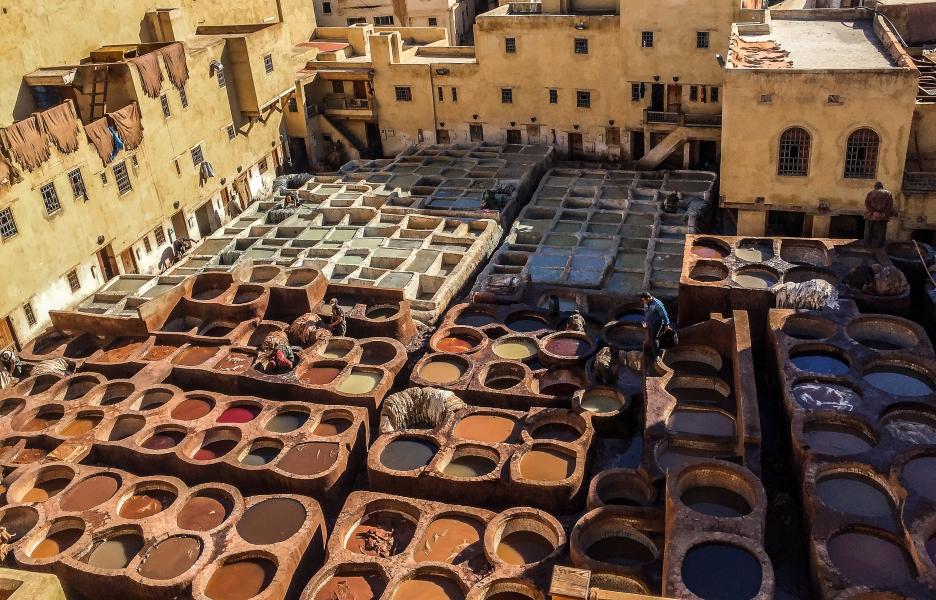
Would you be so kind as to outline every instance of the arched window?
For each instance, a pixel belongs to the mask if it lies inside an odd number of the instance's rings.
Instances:
[[[811,139],[810,135],[805,129],[798,127],[786,129],[780,136],[779,148],[778,175],[783,176],[808,176]]]
[[[844,173],[844,178],[875,179],[877,167],[880,143],[880,138],[874,131],[868,128],[863,128],[855,131],[849,136],[846,147]]]

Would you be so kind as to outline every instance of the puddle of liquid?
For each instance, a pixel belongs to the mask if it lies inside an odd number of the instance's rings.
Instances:
[[[109,570],[121,569],[126,567],[143,547],[144,543],[142,538],[133,534],[127,534],[108,539],[97,545],[87,557],[86,562],[93,567]]]
[[[440,340],[437,344],[438,351],[457,354],[466,352],[470,350],[478,343],[473,339],[467,336],[454,334],[446,337]]]
[[[736,273],[732,279],[739,285],[745,288],[754,289],[765,289],[770,287],[777,283],[777,277],[770,272],[766,271],[750,270]]]
[[[219,352],[220,347],[204,346],[194,346],[186,349],[173,359],[172,364],[182,366],[197,366],[203,364]]]
[[[60,431],[61,436],[66,438],[75,437],[87,434],[97,426],[101,419],[100,417],[95,416],[93,417],[81,417],[77,418]]]
[[[561,481],[571,476],[574,470],[575,461],[573,457],[551,448],[529,450],[520,461],[520,474],[527,479],[537,481]]]
[[[681,497],[682,502],[694,510],[707,515],[719,517],[739,517],[751,513],[751,508],[746,499],[735,492],[722,487],[710,486],[698,486],[686,490]]]
[[[895,396],[910,397],[916,397],[930,394],[934,391],[933,384],[915,370],[894,366],[872,368],[864,376],[864,380],[874,387],[880,390]]]
[[[538,345],[532,340],[510,340],[508,341],[499,341],[495,343],[492,349],[494,354],[499,357],[510,360],[525,360],[538,354]]]
[[[299,428],[308,421],[309,417],[307,413],[299,411],[291,411],[277,414],[267,422],[266,427],[268,431],[279,433],[287,433],[295,430]]]
[[[467,478],[478,477],[485,475],[493,471],[498,464],[489,458],[483,456],[473,455],[462,455],[462,456],[454,458],[443,468],[443,474],[453,477]]]
[[[681,571],[682,578],[689,591],[698,596],[707,600],[750,600],[760,591],[763,576],[761,565],[755,556],[742,548],[728,544],[716,543],[710,543],[697,546],[689,550],[683,560]]]
[[[615,412],[621,409],[622,404],[616,395],[606,391],[595,390],[586,392],[583,396],[581,403],[582,408],[590,412],[604,413],[605,412]]]
[[[355,553],[372,556],[388,557],[399,553],[406,549],[412,539],[415,532],[415,523],[400,513],[392,511],[377,511],[367,515],[357,527],[353,530],[346,543],[347,549]]]
[[[260,413],[260,407],[252,405],[231,406],[223,411],[216,421],[219,423],[234,423],[238,424],[250,422]]]
[[[151,450],[165,450],[175,447],[185,436],[184,432],[174,431],[164,431],[154,434],[142,443],[142,447]]]
[[[287,498],[272,498],[258,503],[246,510],[236,526],[238,534],[247,542],[256,545],[266,545],[280,543],[292,537],[304,524],[306,516],[306,511],[303,505],[295,500]]]
[[[586,551],[587,555],[594,560],[624,566],[636,566],[651,562],[655,560],[654,552],[643,543],[635,539],[623,536],[611,536],[596,541],[590,545]]]
[[[310,476],[327,471],[336,464],[339,454],[339,447],[337,443],[325,442],[311,442],[296,446],[289,450],[277,464],[279,468],[293,474],[303,476]]]
[[[167,491],[154,489],[137,492],[124,501],[119,510],[119,515],[126,519],[142,519],[160,513],[173,503],[176,497],[174,494]]]
[[[676,409],[671,414],[667,422],[669,428],[676,432],[692,435],[702,435],[720,437],[732,437],[736,434],[734,420],[730,417],[719,412],[703,410]]]
[[[890,497],[878,486],[868,478],[848,473],[825,476],[816,483],[816,493],[824,504],[830,508],[846,514],[868,517],[895,517],[895,511]]]
[[[496,443],[506,442],[516,440],[519,432],[519,423],[514,419],[497,415],[474,414],[463,418],[459,421],[454,430],[454,435],[460,439]]]
[[[213,409],[213,403],[209,400],[201,398],[187,398],[173,409],[170,414],[171,418],[184,421],[189,421],[198,419],[208,414]]]
[[[431,523],[419,543],[413,557],[416,562],[436,561],[452,564],[459,564],[467,562],[476,563],[483,560],[483,547],[481,539],[484,528],[484,524],[473,518],[462,516],[449,516],[438,518]]]
[[[329,437],[339,435],[348,429],[352,425],[352,421],[339,417],[334,417],[322,421],[317,425],[313,433],[320,436]]]
[[[791,362],[800,370],[823,374],[836,375],[840,375],[849,372],[849,364],[833,354],[824,352],[815,352],[813,353],[801,354],[791,358]]]
[[[366,575],[336,575],[329,579],[315,595],[314,600],[334,600],[338,599],[357,600],[377,600],[385,589],[385,583],[379,575],[374,574]]]
[[[177,523],[180,528],[192,531],[209,531],[221,525],[227,517],[228,512],[224,504],[215,498],[208,496],[196,496],[189,499],[180,511],[177,517]]]
[[[428,362],[420,369],[419,374],[422,379],[432,383],[444,384],[453,382],[459,379],[465,373],[465,367],[462,363],[442,358]]]
[[[400,471],[408,471],[424,467],[428,464],[438,449],[435,444],[427,440],[399,438],[393,441],[385,447],[380,458],[381,463],[388,468]]]
[[[255,596],[268,587],[274,576],[276,569],[271,561],[259,558],[250,558],[224,564],[213,573],[208,582],[205,589],[205,595],[212,600],[247,600]]]
[[[76,484],[61,500],[61,509],[68,511],[84,511],[99,505],[111,498],[119,490],[120,483],[117,478],[109,475],[96,475],[88,478]]]
[[[262,466],[271,462],[279,455],[280,449],[275,447],[260,447],[252,450],[240,460],[241,463],[248,466]]]
[[[835,535],[829,540],[827,547],[831,561],[836,568],[853,584],[873,587],[892,588],[908,581],[914,577],[915,573],[905,550],[887,539],[868,533],[852,531]]]
[[[83,530],[77,529],[65,529],[48,536],[39,543],[32,551],[29,556],[35,559],[41,559],[50,558],[57,555],[71,547],[80,539],[83,534]]]
[[[138,571],[144,577],[156,580],[168,580],[180,576],[195,564],[201,554],[202,544],[197,538],[182,536],[174,536],[166,539],[154,546],[141,561]]]
[[[314,367],[308,369],[299,376],[300,380],[311,385],[325,385],[331,383],[338,375],[342,370],[334,367]]]
[[[560,336],[549,340],[546,345],[546,350],[558,356],[571,357],[579,356],[585,353],[590,347],[589,343],[577,338]]]
[[[339,384],[337,390],[343,393],[357,395],[367,394],[377,387],[377,386],[383,378],[381,374],[353,369]]]
[[[194,454],[192,458],[199,461],[208,461],[217,459],[229,453],[239,442],[235,440],[223,439],[211,442],[204,445]]]
[[[398,588],[393,597],[394,600],[462,600],[465,596],[458,584],[450,578],[437,575],[419,575],[411,579],[404,581]]]
[[[580,438],[582,434],[574,427],[565,423],[557,422],[553,423],[548,423],[535,429],[532,434],[535,439],[554,440],[564,442],[572,442]]]
[[[71,479],[65,478],[54,478],[38,483],[22,497],[21,502],[43,502],[55,496],[71,483]]]
[[[936,457],[932,456],[921,456],[908,461],[905,465],[901,475],[901,479],[906,487],[913,492],[931,500],[936,500]]]
[[[850,427],[828,423],[804,427],[804,437],[806,442],[814,452],[834,456],[843,456],[856,454],[868,451],[872,446],[865,438]]]
[[[553,545],[543,536],[530,530],[518,530],[507,535],[502,538],[496,549],[496,553],[501,560],[512,565],[521,565],[534,563],[542,560],[554,551]]]

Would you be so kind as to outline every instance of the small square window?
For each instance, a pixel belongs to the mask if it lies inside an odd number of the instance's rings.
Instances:
[[[390,16],[375,16],[374,21],[375,26],[390,26],[394,25],[394,19],[392,15]]]
[[[366,18],[364,17],[351,17],[346,20],[348,26],[351,26],[357,24],[362,24],[366,23]]]
[[[590,91],[576,91],[576,101],[577,107],[586,108],[591,108],[591,100]]]
[[[118,191],[119,195],[123,195],[131,191],[132,191],[132,184],[124,161],[113,166],[114,177],[118,187]]]
[[[266,73],[269,74],[273,72],[274,68],[272,54],[268,54],[263,57],[264,68]]]
[[[772,102],[772,95],[770,94],[761,94],[759,102],[762,104],[768,104]],[[717,94],[714,95],[717,96]]]
[[[291,97],[287,100],[288,111],[293,113],[298,112],[298,106],[297,101],[295,97]]]
[[[606,130],[606,144],[613,146],[620,146],[620,128],[616,127],[608,127]]]
[[[696,35],[696,44],[698,49],[705,49],[709,48],[710,40],[710,33],[707,31],[699,31]]]
[[[132,165],[135,169],[139,167],[139,164],[138,159],[136,154],[132,155],[131,155],[130,159]]]
[[[70,183],[74,198],[77,199],[86,197],[86,190],[80,169],[76,168],[68,173],[68,178]]]
[[[227,136],[229,141],[234,140],[236,136],[236,131],[233,125],[234,124],[229,124],[226,128]]]
[[[332,11],[331,3],[329,2],[323,2],[322,5],[322,12],[325,14],[330,14]]]
[[[574,52],[577,54],[588,54],[588,38],[575,38],[574,43]]]
[[[698,100],[698,86],[690,86],[690,101],[695,102],[699,101]]]
[[[181,176],[181,169],[180,164],[178,159],[174,159],[174,166],[178,176]]]
[[[433,17],[429,17],[427,20],[427,25],[431,27],[433,27],[437,26],[437,18]]]
[[[268,170],[268,166],[267,159],[262,159],[258,164],[258,170],[260,174],[264,173]]]
[[[641,85],[643,84],[637,83],[631,83],[631,99],[634,103],[640,101],[642,96],[641,91]]]
[[[452,87],[451,90],[451,94],[452,102],[458,102],[458,92],[456,87]]]
[[[516,45],[516,38],[512,37],[505,37],[505,53],[516,53],[517,48]]]
[[[403,102],[407,102],[412,101],[412,95],[411,88],[407,86],[395,86],[395,97],[397,101]]]
[[[30,303],[27,302],[23,307],[23,311],[28,325],[31,327],[37,325],[37,320],[33,308]]]
[[[558,90],[556,89],[549,89],[548,91],[549,103],[552,104],[557,104],[558,102]]]
[[[103,185],[107,185],[108,184],[108,180],[107,176],[106,171],[102,171],[99,176],[101,181],[102,186]]]
[[[184,109],[188,107],[189,103],[185,89],[182,87],[178,90],[179,92],[180,100],[182,108]]]
[[[18,231],[12,211],[13,210],[9,207],[0,210],[0,235],[4,239],[10,238],[16,235]]]
[[[507,104],[512,104],[513,100],[512,89],[508,88],[501,88],[501,99],[502,103]]]
[[[67,280],[71,291],[74,292],[78,291],[82,287],[76,270],[71,270],[67,275]]]
[[[154,230],[154,235],[157,246],[165,244],[166,240],[165,231],[161,225]]]
[[[336,94],[340,94],[344,93],[344,82],[340,80],[332,80],[331,83],[332,88],[332,92]]]
[[[171,116],[171,112],[167,94],[161,94],[160,97],[160,101],[164,118],[169,119]]]
[[[152,250],[151,244],[148,236],[147,236],[143,238],[143,242],[144,248],[145,253],[149,254]]]
[[[644,31],[641,35],[641,46],[644,48],[654,48],[654,32],[650,31]]]
[[[40,188],[41,197],[47,213],[51,215],[61,209],[60,202],[58,198],[54,183],[50,182]]]
[[[224,72],[223,67],[219,67],[217,70],[217,78],[218,84],[220,88],[226,88],[226,80]]]
[[[437,95],[439,103],[444,101],[444,90],[442,86],[438,86],[437,89]]]
[[[719,98],[720,88],[718,87],[711,87],[710,90],[710,98],[711,102],[719,102]]]
[[[197,145],[191,149],[190,152],[192,162],[195,167],[199,166],[204,160],[201,145]]]

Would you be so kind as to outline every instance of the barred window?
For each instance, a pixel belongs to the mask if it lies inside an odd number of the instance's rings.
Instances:
[[[780,135],[779,152],[778,175],[783,176],[808,176],[811,136],[804,128],[795,127],[786,130]]]
[[[556,89],[549,89],[549,103],[552,104],[557,104],[558,102],[558,90]]]
[[[412,101],[412,94],[410,86],[395,86],[395,100],[402,102],[407,102]]]
[[[506,37],[505,40],[505,53],[516,53],[517,49],[516,42],[516,38],[512,37]]]
[[[170,105],[169,106],[168,96],[165,94],[160,95],[160,100],[163,114],[166,119],[170,118],[171,114]]]
[[[33,308],[30,303],[27,302],[23,307],[24,314],[27,322],[30,327],[37,325],[37,319],[34,312]]]
[[[458,92],[456,87],[452,87],[451,90],[451,94],[452,102],[458,102]]]
[[[11,207],[8,207],[0,210],[0,235],[4,239],[10,238],[16,235],[18,231],[12,211]]]
[[[437,18],[433,17],[429,17],[427,20],[427,25],[431,27],[433,27],[437,26]]]
[[[267,74],[273,73],[274,68],[272,54],[268,54],[263,57],[264,67]]]
[[[437,89],[437,94],[439,102],[443,102],[444,100],[444,89],[442,86],[438,86]]]
[[[696,35],[696,40],[697,48],[702,49],[709,48],[710,40],[710,33],[707,31],[699,31]]]
[[[375,26],[390,26],[394,25],[394,18],[391,14],[391,16],[378,16],[374,17],[374,22]]]
[[[226,80],[223,68],[217,68],[217,81],[220,88],[226,88]]]
[[[698,87],[696,86],[690,86],[690,101],[694,102],[698,101]]]
[[[46,211],[50,215],[61,209],[61,205],[55,188],[54,183],[50,182],[40,188],[41,197],[45,207]]]
[[[574,52],[578,54],[588,54],[588,38],[575,38],[574,43]]]
[[[364,17],[351,17],[346,20],[348,26],[351,26],[357,24],[362,24],[366,23],[366,18]]]
[[[268,165],[266,157],[258,163],[258,170],[260,174],[261,174],[265,173],[268,169]]]
[[[501,99],[502,103],[506,104],[510,104],[513,102],[512,89],[508,88],[501,88]]]
[[[719,96],[720,88],[718,87],[711,87],[710,90],[710,98],[711,102],[715,103],[719,102]]]
[[[113,168],[114,177],[117,184],[119,195],[123,195],[131,191],[132,191],[132,185],[125,162],[121,162],[114,165]]]
[[[154,230],[154,234],[157,246],[162,245],[166,242],[165,231],[161,225]]]
[[[880,142],[879,136],[872,130],[868,128],[863,128],[855,131],[848,138],[846,149],[844,174],[845,178],[868,179],[874,179],[876,175]]]
[[[328,14],[332,12],[331,2],[323,2],[322,5],[322,9],[323,13]]]
[[[620,146],[620,128],[616,127],[608,127],[606,130],[606,143],[613,146],[616,145]]]
[[[641,83],[631,83],[631,99],[634,103],[641,100]]]
[[[576,103],[577,107],[587,108],[591,108],[591,100],[590,91],[576,91]]]
[[[234,140],[236,136],[236,132],[235,128],[233,124],[229,124],[226,128],[227,136],[229,141]]]
[[[203,155],[201,145],[196,145],[198,146],[193,147],[190,152],[193,165],[196,167],[203,162]]]
[[[147,236],[143,238],[143,240],[144,250],[146,254],[150,253],[152,249],[150,241],[148,236]]]
[[[641,46],[644,48],[654,48],[654,32],[650,31],[645,31],[641,33]]]
[[[67,280],[70,288],[73,293],[79,290],[81,286],[81,284],[76,270],[71,270],[67,275]]]
[[[187,108],[189,104],[186,92],[183,86],[178,89],[182,108]]]
[[[80,169],[76,168],[68,173],[68,177],[75,200],[86,196],[86,190]]]

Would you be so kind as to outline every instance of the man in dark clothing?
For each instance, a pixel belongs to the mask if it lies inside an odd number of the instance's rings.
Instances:
[[[867,194],[865,201],[865,244],[874,247],[883,247],[885,239],[887,224],[890,218],[896,215],[893,194],[885,188],[882,182],[876,182],[873,190]]]
[[[178,237],[172,244],[174,256],[176,261],[179,261],[184,255],[189,250],[195,245],[195,241],[193,239],[186,237]]]
[[[669,316],[665,307],[661,301],[647,292],[641,293],[641,299],[644,309],[644,317],[643,326],[647,331],[647,345],[651,351],[654,362],[659,355],[660,349],[659,345],[660,341],[660,335],[671,327]]]

